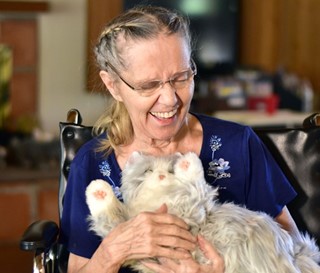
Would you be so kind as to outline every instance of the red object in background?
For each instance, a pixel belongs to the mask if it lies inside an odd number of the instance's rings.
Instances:
[[[272,94],[272,95],[264,97],[249,97],[247,103],[248,104],[247,106],[249,110],[259,110],[264,111],[270,114],[272,114],[278,109],[279,103],[279,96],[275,94]]]

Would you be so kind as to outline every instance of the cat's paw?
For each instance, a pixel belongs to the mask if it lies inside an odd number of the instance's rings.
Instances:
[[[177,159],[175,166],[175,174],[179,176],[183,177],[186,179],[192,179],[196,176],[202,176],[203,174],[203,167],[201,162],[199,158],[195,153],[191,152],[189,152],[182,156]]]
[[[93,180],[89,185],[86,190],[86,199],[91,215],[96,215],[105,210],[114,203],[114,202],[116,198],[111,186],[105,181],[100,179],[96,180]]]

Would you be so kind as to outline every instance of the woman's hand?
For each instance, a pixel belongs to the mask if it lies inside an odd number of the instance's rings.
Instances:
[[[176,259],[185,259],[190,256],[189,251],[193,251],[196,247],[197,241],[195,237],[189,232],[187,224],[182,220],[174,215],[168,214],[166,205],[162,205],[156,212],[144,212],[126,222],[122,223],[112,230],[99,247],[105,258],[118,264],[123,264],[126,260],[135,259],[140,259],[152,257],[160,257]]]
[[[194,260],[190,253],[188,258],[179,260],[164,258],[159,258],[160,264],[149,262],[144,261],[143,264],[152,270],[158,273],[182,273],[180,272],[187,273],[224,273],[224,263],[223,259],[217,252],[209,242],[199,235],[198,240],[199,247],[202,251],[208,260],[210,260],[210,264],[206,265],[201,265]]]
[[[207,259],[211,261],[211,265],[207,266],[202,266],[204,270],[208,270],[202,272],[222,273],[223,273],[225,268],[224,265],[224,261],[223,259],[212,245],[211,243],[206,240],[205,239],[205,238],[200,235],[198,235],[198,241],[199,247],[204,254]]]

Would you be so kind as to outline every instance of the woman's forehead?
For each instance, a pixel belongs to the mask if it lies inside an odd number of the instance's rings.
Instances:
[[[151,39],[137,40],[134,41],[132,40],[127,43],[122,56],[123,57],[127,67],[138,65],[146,65],[146,62],[151,63],[166,61],[175,62],[188,62],[191,54],[190,49],[186,40],[182,37],[178,35],[165,35],[163,34]]]

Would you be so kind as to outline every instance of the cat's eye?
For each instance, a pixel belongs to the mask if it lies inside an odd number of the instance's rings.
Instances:
[[[151,168],[149,168],[145,170],[144,173],[148,173],[153,171],[153,169]]]

